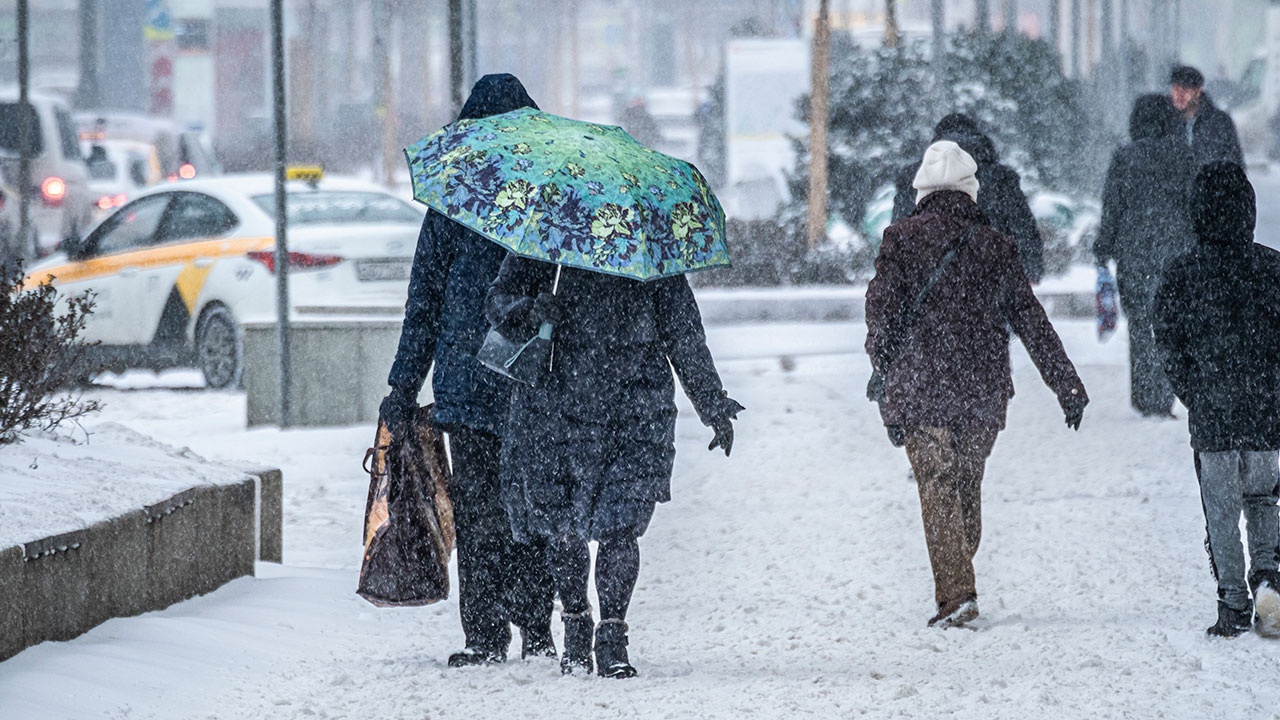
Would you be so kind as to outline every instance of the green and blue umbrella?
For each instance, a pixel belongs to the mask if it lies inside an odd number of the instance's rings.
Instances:
[[[695,166],[644,146],[620,128],[573,120],[528,108],[485,118],[458,120],[406,149],[415,199],[521,256],[644,281],[729,264],[723,208]]]

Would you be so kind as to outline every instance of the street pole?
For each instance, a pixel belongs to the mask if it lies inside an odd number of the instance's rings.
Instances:
[[[78,16],[80,41],[79,64],[80,75],[75,102],[77,108],[97,108],[100,103],[100,94],[98,72],[98,3],[94,0],[80,0]]]
[[[828,0],[820,0],[813,39],[810,118],[810,168],[808,192],[808,213],[807,238],[809,250],[813,250],[825,239],[827,218],[826,199],[828,181],[827,176],[827,149],[830,35]]]
[[[897,0],[886,0],[885,15],[885,25],[884,46],[896,48],[900,43],[900,34],[896,10]]]
[[[1049,25],[1048,34],[1051,45],[1055,53],[1059,55],[1060,67],[1062,64],[1061,5],[1061,0],[1050,0],[1048,12],[1049,18]],[[1065,71],[1065,67],[1061,68]]]
[[[29,251],[33,257],[38,255],[38,241],[31,227],[30,216],[31,189],[32,183],[31,174],[32,116],[34,112],[29,99],[29,23],[28,0],[18,0],[17,9],[19,105],[20,110],[19,145],[19,247],[28,246],[19,252],[24,255]]]
[[[463,102],[463,25],[462,0],[448,0],[448,13],[447,17],[449,46],[450,80],[450,88],[453,116],[457,116],[461,109]]]
[[[277,284],[277,322],[279,355],[280,425],[282,429],[290,427],[292,419],[290,396],[291,373],[289,295],[288,283],[289,265],[285,184],[287,153],[285,75],[283,37],[283,0],[271,0],[273,92],[275,143],[275,260]]]
[[[1081,45],[1082,37],[1081,33],[1082,17],[1081,0],[1071,0],[1070,9],[1071,13],[1070,22],[1070,39],[1071,69],[1070,76],[1076,79],[1080,79],[1084,76],[1081,52]]]
[[[950,103],[943,90],[945,81],[945,21],[943,0],[931,0],[932,42],[932,62],[934,73],[932,89],[934,108],[948,107]]]
[[[990,13],[989,0],[976,0],[975,5],[975,30],[980,34],[988,34],[990,31]]]

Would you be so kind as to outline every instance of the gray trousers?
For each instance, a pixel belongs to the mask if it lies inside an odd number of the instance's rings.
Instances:
[[[1280,489],[1280,468],[1277,451],[1257,451],[1198,452],[1196,457],[1200,488],[1206,518],[1207,546],[1218,587],[1219,599],[1230,607],[1238,609],[1251,607],[1249,586],[1239,530],[1239,520],[1242,510],[1245,516],[1251,576],[1275,572],[1280,558],[1280,527],[1278,523],[1277,494]]]

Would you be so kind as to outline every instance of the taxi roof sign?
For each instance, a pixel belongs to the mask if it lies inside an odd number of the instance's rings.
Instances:
[[[286,179],[291,180],[302,181],[313,184],[317,184],[324,176],[324,170],[322,166],[318,165],[311,165],[307,166],[291,166],[286,169]]]

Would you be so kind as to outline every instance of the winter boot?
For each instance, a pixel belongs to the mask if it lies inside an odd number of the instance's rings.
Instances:
[[[595,650],[596,671],[603,677],[623,679],[637,676],[637,670],[628,661],[627,649],[628,639],[627,634],[628,626],[623,620],[614,618],[601,620],[596,627]]]
[[[504,650],[488,649],[473,646],[469,646],[449,656],[447,666],[455,668],[493,665],[504,663],[506,659],[506,654]]]
[[[540,658],[555,658],[557,654],[549,625],[544,628],[521,628],[521,659]]]
[[[1272,576],[1260,580],[1255,586],[1253,592],[1255,614],[1254,619],[1254,628],[1258,634],[1264,637],[1275,639],[1280,638],[1280,592],[1276,578]]]
[[[944,628],[959,627],[977,618],[979,613],[975,595],[969,594],[954,600],[940,604],[938,613],[928,621],[928,626]]]
[[[1229,606],[1220,600],[1218,606],[1218,621],[1205,631],[1209,636],[1227,638],[1234,638],[1249,631],[1251,627],[1252,613],[1251,608],[1236,609]]]
[[[592,651],[594,628],[590,607],[580,613],[562,613],[565,631],[563,652],[560,659],[561,671],[565,675],[581,673],[589,674],[593,671]]]

